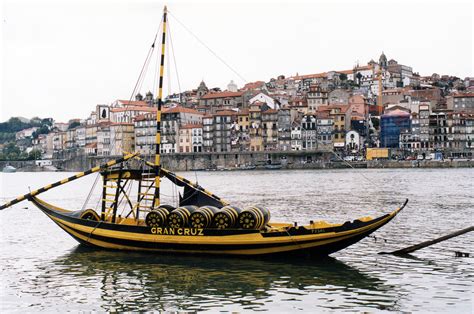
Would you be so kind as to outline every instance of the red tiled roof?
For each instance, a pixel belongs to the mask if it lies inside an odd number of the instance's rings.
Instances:
[[[408,112],[398,109],[391,111],[383,115],[382,117],[385,116],[410,116],[410,112],[409,114]]]
[[[470,97],[474,97],[474,93],[461,93],[453,95],[454,98],[461,98]]]
[[[223,91],[225,92],[221,92],[211,93],[207,94],[201,97],[201,99],[208,99],[225,98],[239,97],[241,96],[245,93],[243,92],[237,92]]]
[[[186,124],[184,125],[183,125],[179,128],[183,129],[187,129],[202,128],[202,124]]]
[[[135,106],[129,106],[125,107],[121,107],[111,108],[110,111],[113,112],[118,112],[133,111],[152,112],[156,112],[156,108],[149,107]]]
[[[196,110],[190,108],[180,107],[182,106],[178,106],[170,108],[165,108],[162,112],[163,114],[168,113],[190,113],[200,115],[202,115],[202,113]]]
[[[242,109],[237,112],[237,115],[242,115],[240,116],[248,115],[249,113],[249,109],[245,108],[246,109]]]
[[[269,109],[261,113],[264,114],[273,114],[278,113],[278,110],[274,109]]]
[[[291,78],[296,80],[301,79],[299,80],[304,79],[319,78],[323,78],[327,77],[327,72],[323,72],[323,73],[312,74],[304,75],[300,75],[291,77]]]
[[[245,84],[242,90],[249,90],[253,89],[260,88],[265,85],[265,82],[263,81],[255,81],[257,82],[252,82]]]
[[[227,116],[236,115],[236,112],[231,110],[219,110],[221,111],[217,111],[214,115],[215,116]]]

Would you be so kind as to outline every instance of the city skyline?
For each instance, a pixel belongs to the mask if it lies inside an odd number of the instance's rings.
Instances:
[[[210,88],[215,86],[225,89],[230,80],[234,80],[240,88],[245,82],[213,56],[179,24],[184,24],[249,82],[260,80],[268,81],[272,77],[350,69],[358,62],[362,65],[372,59],[376,60],[382,51],[390,58],[410,66],[422,75],[441,74],[455,75],[461,78],[472,75],[472,4],[464,1],[445,9],[440,2],[420,1],[410,4],[411,10],[392,1],[390,11],[377,5],[376,1],[361,4],[320,2],[316,3],[299,2],[291,6],[289,2],[280,2],[278,6],[270,6],[269,2],[224,4],[208,2],[198,5],[180,2],[169,2],[171,30],[182,91],[195,88],[203,79]],[[123,1],[113,5],[108,1],[96,3],[70,1],[66,4],[55,2],[38,4],[27,2],[14,3],[6,1],[3,8],[3,35],[2,122],[13,116],[50,116],[60,121],[86,117],[96,104],[129,98],[148,49],[156,31],[163,4],[149,1],[134,3]],[[149,78],[141,92],[153,91],[153,78]],[[179,91],[176,81],[169,87],[165,85],[165,93]],[[421,11],[430,3],[430,14]],[[352,26],[364,24],[357,33]],[[170,70],[173,75],[175,65],[171,63]],[[407,29],[418,30],[411,33]],[[152,64],[149,71],[155,70]]]

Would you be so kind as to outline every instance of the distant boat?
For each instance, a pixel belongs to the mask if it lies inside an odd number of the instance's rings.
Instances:
[[[240,170],[252,170],[256,169],[256,166],[254,165],[249,164],[251,165],[241,165],[237,168]]]
[[[5,173],[13,173],[17,171],[18,170],[14,167],[10,165],[6,165],[3,169],[2,172]]]
[[[270,170],[278,170],[282,168],[282,164],[280,163],[278,164],[269,164],[265,165],[265,169]]]

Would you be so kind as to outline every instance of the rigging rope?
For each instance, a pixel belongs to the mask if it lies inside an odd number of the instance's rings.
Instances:
[[[176,61],[174,48],[172,38],[170,26],[168,23],[169,43],[170,41],[171,51],[172,53],[174,66],[177,79],[178,88],[179,96],[179,102],[181,105],[182,101],[182,94],[179,76],[179,74]]]
[[[92,187],[89,192],[88,195],[85,200],[81,209],[81,211],[83,211],[87,205],[97,184],[98,180],[100,177],[100,173],[98,173]]]
[[[207,45],[196,35],[175,16],[173,15],[171,11],[168,11],[169,14],[191,35],[202,45],[218,59],[229,69],[239,77],[242,81],[247,82],[247,80],[232,67],[222,58]]]

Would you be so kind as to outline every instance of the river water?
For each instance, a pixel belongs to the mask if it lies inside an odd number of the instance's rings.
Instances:
[[[397,218],[368,238],[323,260],[306,261],[258,260],[238,258],[215,258],[175,256],[92,250],[80,246],[30,203],[24,202],[0,212],[0,312],[62,311],[149,311],[158,310],[181,311],[269,311],[273,312],[402,311],[473,313],[474,261],[473,257],[455,258],[455,251],[474,253],[472,232],[415,252],[409,258],[376,254],[381,251],[389,251],[427,240],[473,225],[474,209],[474,169],[346,169],[339,170],[202,172],[181,173],[236,205],[261,204],[271,209],[273,220],[306,223],[311,219],[341,222],[364,216],[378,216],[396,208],[408,197],[410,202]],[[70,175],[66,173],[14,173],[0,175],[0,203],[4,201]],[[77,209],[82,207],[97,176],[93,175],[42,194],[44,199],[65,208]],[[169,202],[176,197],[176,192],[166,183],[162,189]],[[86,207],[95,207],[99,196],[92,196]]]

